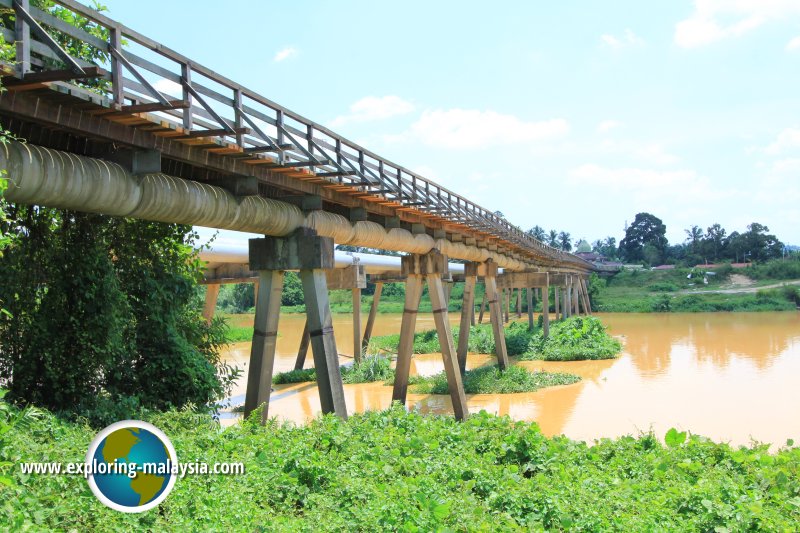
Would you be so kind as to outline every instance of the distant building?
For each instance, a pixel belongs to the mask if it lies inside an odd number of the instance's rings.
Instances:
[[[674,265],[657,265],[659,266],[652,267],[651,271],[652,270],[672,270],[676,268],[676,266]]]
[[[592,251],[591,245],[586,240],[581,240],[577,245],[575,255],[593,264],[598,271],[613,272],[621,270],[623,266],[621,262],[611,261],[606,257],[601,254]]]
[[[726,262],[721,264],[699,264],[694,268],[703,269],[711,269],[718,268],[722,267],[726,265]],[[732,263],[729,265],[733,268],[747,268],[751,263]]]

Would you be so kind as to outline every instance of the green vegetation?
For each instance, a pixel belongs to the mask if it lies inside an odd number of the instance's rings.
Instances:
[[[512,356],[522,354],[528,351],[531,342],[537,335],[536,330],[530,331],[525,323],[513,322],[505,327],[505,335],[508,354]],[[491,324],[479,324],[470,328],[470,333],[468,347],[468,352],[490,354],[495,353],[494,339]],[[432,353],[441,351],[437,330],[427,330],[422,332],[416,332],[414,336],[413,353]],[[396,353],[399,345],[400,334],[372,337],[368,349],[368,353]],[[454,343],[457,345],[459,336],[458,327],[453,327]]]
[[[243,326],[237,326],[226,324],[226,327],[224,337],[226,343],[245,342],[251,342],[253,335],[253,327]]]
[[[613,358],[621,349],[619,342],[608,335],[600,320],[594,317],[572,317],[564,321],[551,323],[549,339],[543,339],[541,329],[529,330],[526,323],[513,322],[505,327],[506,346],[509,356],[518,356],[522,359],[568,360],[601,359]],[[471,326],[468,351],[475,353],[493,354],[495,347],[490,324]],[[431,353],[440,351],[438,336],[434,329],[415,333],[412,353]],[[399,345],[399,334],[375,337],[371,340],[368,350],[372,353],[396,353]],[[458,341],[458,329],[453,327],[453,333],[456,345]]]
[[[538,336],[533,342],[530,351],[522,356],[521,359],[537,359],[561,361],[608,359],[616,357],[622,348],[620,342],[609,335],[599,319],[589,316],[576,316],[553,324],[550,329],[550,334],[548,338]]]
[[[388,358],[380,356],[366,356],[358,363],[354,363],[351,365],[344,365],[340,367],[343,383],[348,384],[365,383],[390,380],[394,378],[394,372],[391,368],[391,362]],[[284,384],[316,381],[316,375],[314,367],[308,369],[294,370],[276,374],[273,378],[273,384]]]
[[[653,434],[602,440],[592,446],[563,437],[545,438],[536,425],[480,413],[459,424],[450,417],[424,416],[395,407],[387,411],[354,415],[345,422],[333,417],[318,418],[303,428],[271,422],[263,428],[254,419],[223,430],[209,418],[188,412],[144,413],[136,416],[157,425],[171,438],[181,461],[244,462],[245,476],[190,476],[179,480],[170,496],[156,509],[138,515],[109,510],[92,495],[83,476],[23,476],[16,465],[3,467],[11,485],[4,488],[0,520],[9,530],[275,530],[279,531],[322,530],[532,530],[715,531],[791,531],[800,521],[800,448],[784,448],[771,455],[763,445],[736,448],[672,430],[667,434],[665,447]],[[0,432],[0,461],[82,461],[96,430],[43,413]],[[17,409],[4,404],[0,417],[18,417]]]
[[[795,296],[796,287],[788,286],[778,289],[766,289],[753,293],[713,293],[704,291],[721,289],[734,273],[758,279],[757,285],[776,283],[800,275],[800,261],[790,260],[776,260],[735,271],[727,264],[713,270],[716,275],[707,277],[707,284],[702,281],[706,270],[683,268],[655,271],[622,271],[606,279],[591,276],[589,286],[593,310],[604,312],[697,312],[742,311],[780,311],[796,309],[798,300]]]
[[[580,376],[567,373],[538,371],[532,371],[520,366],[511,366],[501,372],[498,367],[491,365],[466,371],[463,377],[463,383],[466,394],[502,394],[526,392],[533,392],[545,387],[571,384],[580,381]],[[415,377],[412,382],[414,392],[426,394],[450,394],[445,372],[441,373],[428,377]]]

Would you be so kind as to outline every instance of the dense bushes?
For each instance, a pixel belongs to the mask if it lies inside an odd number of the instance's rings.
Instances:
[[[545,387],[570,384],[580,381],[580,377],[572,374],[556,372],[532,371],[520,366],[511,366],[501,372],[497,366],[485,366],[466,371],[462,378],[465,394],[502,394],[526,392],[533,392]],[[413,392],[432,394],[449,394],[449,389],[446,374],[442,372],[433,376],[413,378]]]
[[[204,405],[221,397],[236,372],[220,362],[218,353],[225,331],[220,320],[207,324],[200,314],[200,302],[197,287],[201,267],[193,247],[190,227],[109,217],[44,208],[10,205],[2,230],[15,238],[0,260],[0,299],[10,313],[0,315],[0,378],[8,384],[11,397],[58,410],[94,409],[94,403],[105,402],[161,408],[187,404]]]
[[[791,260],[774,260],[764,263],[752,265],[743,272],[750,277],[757,280],[770,279],[784,280],[795,279],[800,279],[800,258],[796,257]]]
[[[537,359],[567,361],[572,360],[597,359],[607,359],[615,357],[622,349],[620,342],[609,335],[599,319],[589,316],[575,316],[551,325],[549,337],[545,339],[540,336],[533,340],[529,353],[523,355],[522,359]]]
[[[22,461],[83,461],[94,430],[43,414],[0,434],[0,461],[12,486],[3,488],[0,522],[11,530],[130,530],[179,531],[222,530],[329,531],[434,530],[719,531],[792,531],[800,521],[800,448],[790,448],[768,453],[765,446],[735,447],[672,431],[665,447],[654,434],[601,440],[592,446],[562,437],[547,438],[535,425],[479,413],[460,423],[447,416],[425,416],[397,407],[387,411],[353,415],[345,422],[333,417],[319,418],[302,428],[271,422],[264,428],[251,421],[222,430],[208,418],[185,412],[139,415],[169,435],[181,461],[244,462],[247,474],[239,476],[189,476],[178,480],[172,493],[157,509],[136,515],[109,510],[94,497],[82,476],[22,476],[16,464]]]

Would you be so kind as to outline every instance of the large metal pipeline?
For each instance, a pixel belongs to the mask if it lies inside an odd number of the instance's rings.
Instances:
[[[302,225],[313,229],[320,235],[333,238],[336,243],[420,254],[436,249],[449,257],[472,261],[492,260],[505,269],[520,270],[535,266],[493,251],[442,239],[435,240],[428,234],[415,234],[400,228],[386,229],[377,223],[366,221],[352,223],[340,215],[322,211],[313,211],[304,216],[301,210],[292,204],[256,196],[236,197],[223,188],[159,173],[135,176],[118,164],[10,140],[0,151],[0,168],[7,169],[9,184],[5,196],[9,201],[172,223],[196,225],[274,236],[286,236]]]

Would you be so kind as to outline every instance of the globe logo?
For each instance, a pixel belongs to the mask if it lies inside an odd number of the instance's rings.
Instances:
[[[172,489],[177,478],[177,458],[173,445],[163,432],[151,424],[135,420],[127,420],[112,424],[99,432],[89,447],[86,458],[87,467],[89,471],[88,482],[93,493],[106,506],[119,511],[132,513],[146,511],[160,504]]]

